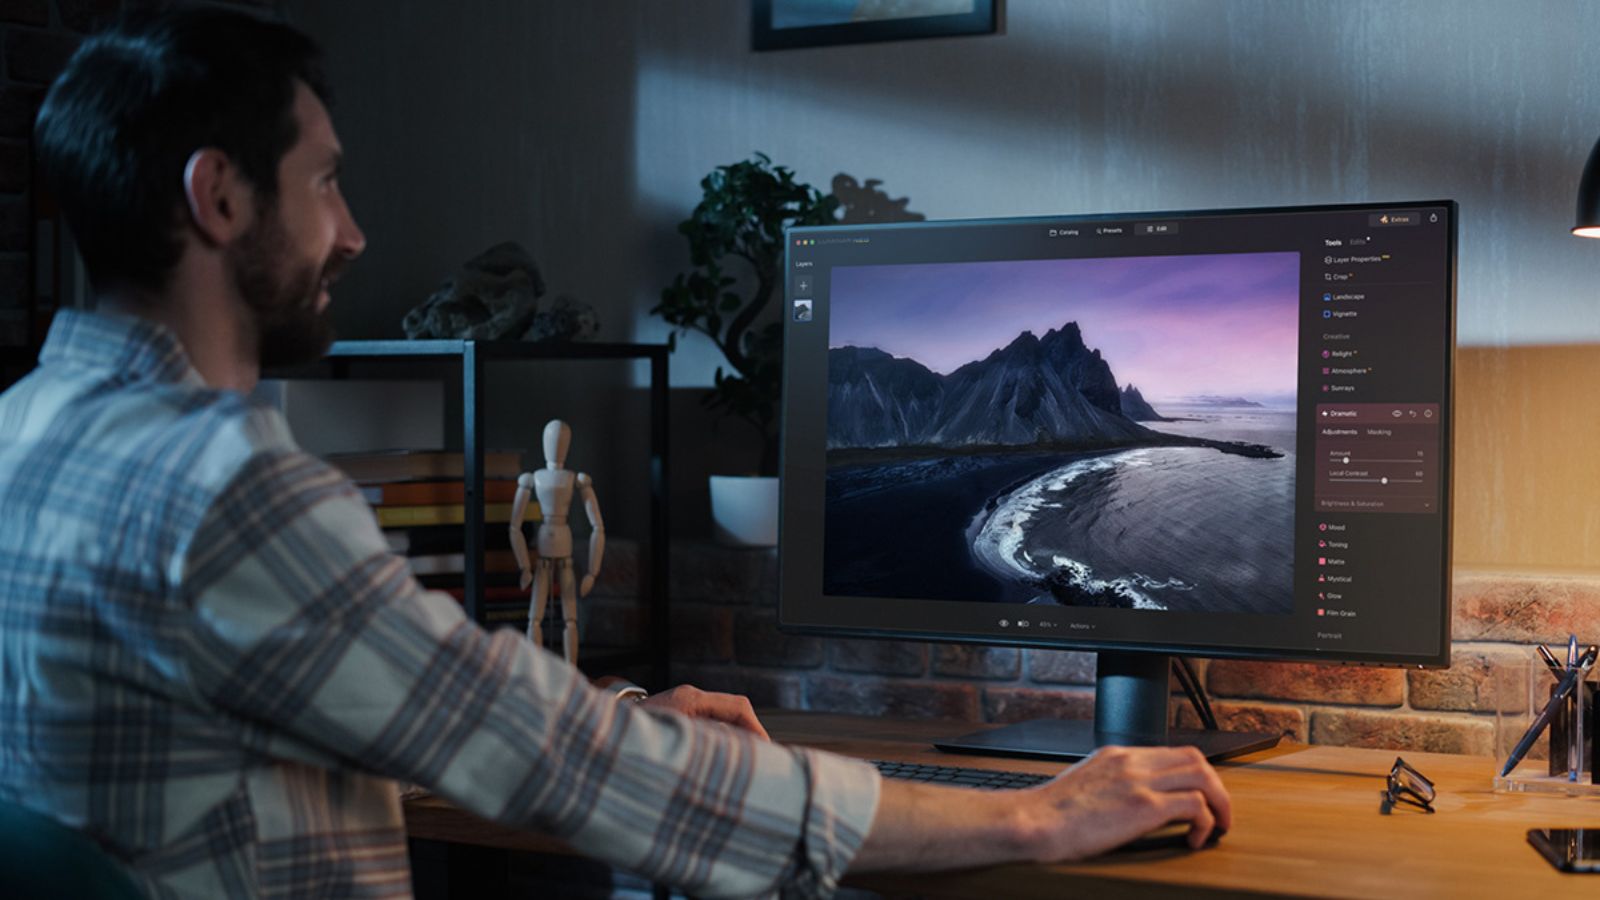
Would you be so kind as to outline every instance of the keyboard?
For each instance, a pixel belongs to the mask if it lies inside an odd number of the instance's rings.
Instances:
[[[885,778],[976,788],[990,790],[999,790],[1031,787],[1049,780],[1054,776],[1045,774],[985,769],[933,764],[870,760]]]

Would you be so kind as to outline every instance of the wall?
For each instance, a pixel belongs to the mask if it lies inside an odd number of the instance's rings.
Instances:
[[[1595,399],[1600,380],[1600,348],[1592,344],[1467,347],[1457,351],[1457,392],[1455,515],[1455,553],[1458,568],[1507,572],[1590,573],[1600,572],[1600,503],[1596,503],[1597,480],[1593,449],[1600,446],[1600,408]]]
[[[1600,316],[1583,285],[1598,259],[1593,245],[1563,239],[1579,171],[1600,127],[1596,62],[1582,38],[1600,24],[1600,9],[1580,2],[1357,2],[1341,4],[1012,0],[999,35],[752,53],[745,0],[652,4],[401,3],[351,0],[343,3],[286,2],[288,16],[326,39],[334,82],[346,100],[336,117],[352,156],[347,188],[371,236],[368,263],[351,272],[341,299],[351,326],[379,336],[397,331],[389,309],[413,304],[458,262],[500,238],[518,238],[543,262],[550,284],[603,307],[613,336],[650,338],[663,330],[643,313],[684,259],[673,225],[697,199],[699,178],[714,166],[763,150],[822,186],[840,171],[877,179],[932,218],[1447,197],[1463,203],[1461,335],[1469,346],[1600,340]],[[685,384],[705,383],[707,367],[687,353],[679,375]]]

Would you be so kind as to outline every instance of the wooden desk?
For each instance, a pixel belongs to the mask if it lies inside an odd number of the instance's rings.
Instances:
[[[1218,766],[1236,805],[1234,828],[1216,847],[1201,852],[1163,851],[1109,855],[1083,864],[1015,866],[930,875],[852,876],[845,883],[891,894],[946,898],[1145,898],[1237,896],[1366,900],[1413,898],[1508,900],[1525,897],[1559,897],[1600,887],[1600,880],[1559,873],[1525,843],[1528,827],[1600,826],[1600,799],[1493,792],[1491,759],[1426,753],[1402,754],[1438,786],[1433,816],[1407,805],[1380,815],[1380,798],[1395,752],[1287,744]],[[927,741],[972,727],[950,722],[881,719],[770,711],[761,717],[776,739],[856,756],[1044,772],[1059,771],[1061,765],[1037,761],[954,756],[934,750]],[[430,798],[405,804],[411,837],[538,851],[561,850],[551,839],[487,823]]]

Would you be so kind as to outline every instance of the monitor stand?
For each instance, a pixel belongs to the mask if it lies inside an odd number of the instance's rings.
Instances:
[[[1164,654],[1102,650],[1097,659],[1095,721],[1050,719],[1031,720],[934,742],[934,746],[945,752],[1071,760],[1081,759],[1106,745],[1141,746],[1194,745],[1210,760],[1216,761],[1272,747],[1281,739],[1277,734],[1171,728],[1167,727],[1170,659]]]

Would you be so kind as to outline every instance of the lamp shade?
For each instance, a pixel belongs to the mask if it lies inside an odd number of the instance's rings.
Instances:
[[[1576,219],[1573,234],[1584,237],[1600,238],[1600,142],[1597,142],[1590,154],[1582,175],[1577,198]]]

